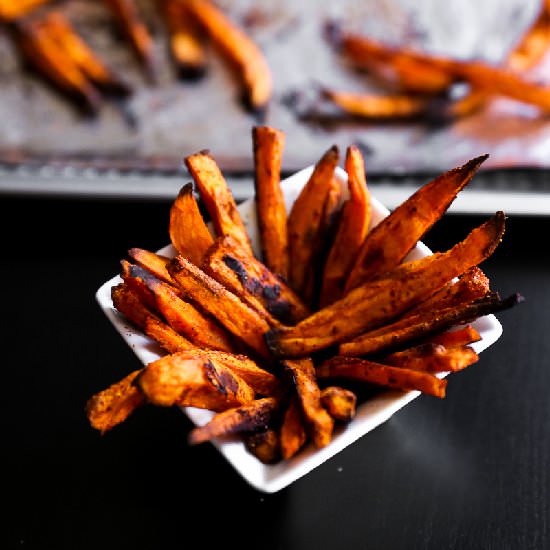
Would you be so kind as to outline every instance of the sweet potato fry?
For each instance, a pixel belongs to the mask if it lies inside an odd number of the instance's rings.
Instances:
[[[201,77],[206,73],[207,59],[203,38],[186,7],[185,2],[177,0],[158,0],[158,4],[162,13],[169,35],[169,43],[171,55],[181,77],[187,79],[196,79]]]
[[[348,176],[349,200],[343,205],[336,235],[325,263],[320,302],[321,308],[341,298],[345,282],[369,229],[371,216],[370,195],[367,187],[363,157],[359,149],[355,146],[351,146],[347,149],[345,165]]]
[[[17,46],[30,64],[40,72],[43,76],[76,101],[83,109],[95,114],[99,109],[101,98],[100,94],[84,74],[80,68],[45,28],[36,21],[18,21],[12,25]]]
[[[246,106],[254,112],[263,113],[267,107],[272,95],[272,75],[266,59],[257,45],[220,10],[208,0],[187,0],[186,6],[222,54],[236,70],[239,74],[244,86],[244,99]]]
[[[126,420],[132,413],[132,412],[145,403],[145,398],[134,382],[141,369],[134,371],[118,382],[91,397],[86,404],[86,411],[87,417],[92,427],[104,433]]]
[[[212,349],[229,352],[233,351],[233,346],[229,335],[214,319],[206,317],[190,303],[180,298],[176,292],[170,286],[143,270],[140,274],[143,282],[155,298],[157,308],[169,325],[200,348]]]
[[[297,395],[293,395],[289,402],[284,414],[280,430],[280,438],[281,454],[283,459],[288,459],[295,455],[304,445],[307,440],[307,434],[304,425],[302,410]]]
[[[244,436],[244,442],[246,449],[263,463],[266,464],[273,464],[278,463],[281,457],[280,440],[278,432],[273,429],[267,429]]]
[[[104,0],[114,17],[122,32],[130,42],[139,60],[145,69],[147,76],[154,81],[156,80],[156,71],[154,55],[154,44],[151,35],[138,10],[134,0]]]
[[[441,398],[445,397],[447,380],[438,378],[432,374],[403,368],[384,365],[364,359],[353,357],[344,357],[336,356],[322,363],[317,369],[317,377],[321,379],[333,378],[355,380],[405,391],[415,390]]]
[[[296,293],[280,278],[274,274],[263,264],[254,257],[242,250],[232,238],[228,236],[217,240],[214,246],[210,248],[204,262],[205,270],[232,292],[238,295],[256,310],[265,309],[276,319],[283,323],[294,324],[308,316],[310,312]],[[256,307],[255,302],[259,303],[260,308]]]
[[[321,392],[316,380],[315,372],[315,368],[310,357],[292,361],[288,360],[283,361],[282,365],[290,374],[294,383],[301,406],[306,427],[314,445],[318,448],[324,447],[330,443],[334,426],[334,420],[323,407],[321,403]]]
[[[174,284],[174,282],[166,267],[167,263],[170,261],[170,258],[144,249],[133,247],[128,252],[128,256],[138,265],[147,270],[159,279],[169,284]]]
[[[200,197],[203,201],[212,221],[217,236],[231,235],[237,243],[251,254],[253,253],[248,234],[236,206],[235,200],[221,171],[213,157],[205,150],[185,158],[185,163],[197,186]]]
[[[172,260],[167,266],[168,270],[179,287],[196,303],[215,318],[230,332],[262,356],[269,357],[269,353],[262,335],[270,329],[269,324],[255,311],[244,303],[235,295],[183,257],[179,256]]]
[[[313,244],[317,237],[323,217],[325,203],[339,158],[339,152],[337,147],[333,146],[324,154],[315,167],[311,176],[292,206],[288,219],[288,228],[290,267],[290,285],[298,294],[302,293],[307,282],[308,269],[313,255]]]
[[[455,372],[463,369],[473,364],[479,360],[478,355],[471,347],[465,346],[456,346],[448,349],[441,345],[431,344],[423,344],[400,352],[396,352],[380,359],[380,363],[398,367],[426,372]]]
[[[470,325],[454,330],[448,331],[429,337],[426,341],[426,343],[430,343],[436,345],[442,345],[448,348],[456,347],[471,344],[481,340],[481,336],[477,330]]]
[[[101,90],[107,93],[111,93],[115,95],[126,96],[132,92],[129,86],[113,73],[78,34],[64,14],[58,11],[50,11],[41,22],[44,28],[59,44],[87,77]]]
[[[405,118],[416,117],[426,113],[430,107],[430,100],[425,97],[421,97],[410,94],[377,95],[365,93],[357,93],[340,90],[330,89],[324,89],[322,92],[322,97],[329,100],[340,108],[343,113],[362,118],[377,120]]]
[[[204,220],[197,203],[193,194],[193,185],[190,183],[182,187],[170,209],[169,233],[172,245],[178,253],[187,258],[196,265],[200,265],[207,250],[214,242],[213,238]]]
[[[425,299],[453,279],[490,256],[500,242],[504,231],[505,215],[499,211],[495,216],[470,232],[466,238],[446,252],[437,256],[430,263],[420,262],[420,268],[386,280],[367,282],[348,293],[344,298],[320,310],[291,328],[273,330],[266,334],[266,340],[273,354],[280,357],[302,357],[339,343],[347,341],[365,332],[379,327],[392,321],[415,304]]]
[[[145,322],[144,332],[170,353],[192,350],[196,354],[217,360],[243,379],[256,393],[262,396],[270,396],[280,394],[283,390],[282,385],[276,376],[257,365],[252,359],[244,355],[230,353],[216,350],[202,349],[193,344],[173,330],[170,326],[154,317],[148,317]]]
[[[370,232],[362,245],[345,284],[345,294],[363,282],[383,275],[399,264],[418,241],[441,217],[460,191],[469,183],[482,163],[489,155],[485,155],[471,160],[462,166],[454,169],[443,174],[421,187],[384,219]]]
[[[13,21],[25,17],[41,6],[50,3],[51,0],[0,0],[0,20],[7,22]]]
[[[147,286],[144,279],[152,275],[147,271],[140,267],[132,264],[125,260],[121,260],[121,271],[120,275],[127,287],[135,293],[142,304],[150,310],[156,313],[159,312],[154,294]]]
[[[168,355],[150,363],[137,375],[136,382],[140,389],[150,403],[160,406],[190,406],[209,409],[217,412],[249,402],[254,399],[254,390],[240,377],[216,359],[204,357],[201,353],[196,353],[192,350]]]
[[[260,236],[263,263],[273,272],[287,280],[289,275],[289,259],[287,225],[287,213],[284,199],[280,184],[280,177],[282,157],[285,141],[285,135],[282,131],[266,126],[256,126],[252,130],[255,178],[255,194],[257,217]]]
[[[189,433],[188,442],[192,445],[206,442],[218,437],[226,436],[244,432],[253,432],[266,426],[270,423],[279,406],[278,400],[272,397],[266,397],[249,402],[237,407],[217,413],[207,424],[195,428]]]
[[[130,321],[135,325],[142,330],[144,329],[146,322],[149,317],[154,317],[160,320],[158,316],[149,309],[140,299],[139,295],[125,283],[120,283],[112,288],[111,292],[111,296],[115,309],[124,315]]]
[[[338,350],[340,355],[357,356],[394,349],[412,341],[427,337],[439,332],[447,330],[456,325],[469,323],[482,316],[504,310],[515,306],[523,300],[521,296],[516,294],[504,299],[499,299],[491,296],[473,303],[436,311],[432,313],[408,318],[405,323],[397,323],[388,325],[377,331],[364,333],[352,340],[341,343]]]
[[[354,392],[348,389],[335,386],[327,386],[321,390],[321,403],[334,419],[344,422],[349,422],[354,418],[356,411],[356,407],[357,397]]]

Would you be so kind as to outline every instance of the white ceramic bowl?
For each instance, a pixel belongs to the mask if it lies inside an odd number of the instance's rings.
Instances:
[[[221,438],[211,442],[246,481],[258,490],[267,493],[273,493],[285,487],[306,474],[390,418],[393,414],[421,394],[417,391],[404,392],[394,391],[383,391],[358,407],[356,417],[349,423],[337,429],[330,444],[322,449],[316,449],[309,445],[292,458],[274,465],[264,465],[246,450],[244,444],[237,438]],[[95,296],[102,310],[144,365],[159,358],[164,354],[160,347],[139,332],[118,312],[114,309],[111,298],[111,288],[122,281],[119,276],[115,276],[100,287]],[[502,333],[502,326],[493,314],[477,319],[473,324],[483,338],[472,346],[479,353],[495,342]],[[300,171],[282,182],[282,186],[288,211],[311,174],[313,166]],[[255,252],[259,254],[259,241],[254,200],[250,199],[239,205],[239,210],[248,230]],[[212,412],[187,406],[183,410],[195,425],[203,425],[213,416]],[[388,214],[388,210],[373,197],[373,224],[377,223]],[[432,252],[420,242],[407,258],[413,259],[428,255]],[[347,176],[344,170],[338,168],[336,175],[343,187],[344,194],[347,190]],[[158,251],[167,255],[174,255],[174,250],[170,245]]]

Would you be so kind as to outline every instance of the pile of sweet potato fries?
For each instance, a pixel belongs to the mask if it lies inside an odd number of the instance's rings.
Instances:
[[[121,263],[120,282],[112,287],[113,308],[164,349],[165,355],[90,398],[86,408],[90,425],[104,433],[125,420],[136,408],[144,405],[198,407],[216,412],[210,422],[190,430],[189,443],[195,444],[223,436],[241,436],[248,450],[266,464],[294,457],[310,441],[317,449],[328,445],[338,425],[352,420],[361,398],[356,388],[390,388],[406,392],[415,390],[441,398],[446,395],[447,375],[472,365],[479,359],[471,344],[481,338],[471,323],[478,318],[513,306],[521,301],[519,293],[502,300],[479,266],[499,245],[505,229],[505,215],[499,211],[450,249],[411,262],[407,256],[472,178],[487,156],[476,158],[429,181],[377,224],[372,221],[372,199],[367,185],[363,157],[357,146],[347,147],[344,164],[348,177],[346,184],[334,175],[341,158],[335,145],[322,155],[288,213],[279,180],[286,134],[269,126],[256,126],[252,131],[255,178],[255,204],[261,248],[255,257],[249,235],[224,176],[211,154],[203,150],[184,159],[194,183],[185,184],[171,205],[168,234],[175,254],[171,257],[141,248],[131,248]],[[210,227],[199,208],[199,199],[209,216]]]
[[[388,90],[385,94],[359,93],[338,89],[322,88],[322,97],[338,107],[345,114],[368,119],[394,119],[426,116],[451,119],[467,115],[480,109],[495,97],[502,96],[537,107],[545,114],[550,113],[550,86],[532,81],[526,76],[527,72],[537,66],[548,52],[550,44],[550,0],[543,0],[538,16],[500,66],[477,60],[459,60],[448,57],[432,55],[404,47],[390,46],[363,35],[343,31],[333,24],[327,26],[329,39],[337,50],[354,66],[373,75]],[[466,93],[457,99],[452,92],[454,84],[466,85]]]
[[[54,4],[51,0],[0,0],[0,22],[8,27],[21,54],[30,65],[87,111],[96,112],[101,104],[101,94],[129,95],[131,87],[111,70],[79,34],[62,10],[62,6]],[[195,78],[204,74],[208,64],[207,39],[230,66],[242,84],[244,104],[252,111],[260,114],[267,108],[272,92],[272,79],[269,67],[260,49],[246,33],[209,0],[152,0],[163,17],[168,35],[171,55],[180,75],[185,78]],[[102,0],[135,53],[146,74],[153,83],[156,79],[157,65],[153,38],[147,25],[133,0]]]

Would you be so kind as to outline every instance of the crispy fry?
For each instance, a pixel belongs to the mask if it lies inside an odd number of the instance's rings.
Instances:
[[[421,187],[384,219],[369,233],[362,246],[346,281],[344,293],[348,292],[363,282],[379,277],[399,264],[418,241],[441,217],[460,191],[469,183],[482,163],[487,159],[488,154],[471,160],[467,163],[443,174]]]
[[[478,355],[471,347],[465,346],[456,346],[448,349],[439,344],[423,344],[400,352],[396,352],[381,359],[380,362],[387,365],[426,372],[455,372],[463,369],[473,364],[479,360]]]
[[[60,11],[51,11],[45,17],[41,23],[46,30],[59,44],[88,78],[100,89],[105,92],[123,96],[129,95],[131,91],[128,85],[113,73],[78,34],[74,29],[68,19]]]
[[[201,353],[196,353],[192,350],[175,353],[161,358],[148,364],[136,378],[136,382],[148,401],[157,406],[190,406],[209,409],[218,412],[252,401],[254,397],[254,390],[240,377],[216,359],[204,357]]]
[[[132,264],[125,260],[121,260],[121,271],[120,275],[127,287],[133,291],[141,303],[150,310],[156,313],[159,312],[154,294],[147,286],[144,280],[147,276],[150,276],[149,272],[138,266]]]
[[[359,149],[355,146],[351,146],[347,149],[345,165],[348,176],[349,199],[343,206],[336,236],[332,245],[324,267],[320,304],[323,307],[332,303],[342,296],[345,281],[369,229],[371,214],[370,195],[367,188],[363,158]]]
[[[170,211],[169,232],[171,243],[178,253],[187,258],[196,265],[200,265],[207,250],[214,242],[213,238],[203,218],[193,194],[193,185],[190,183],[182,187],[171,207]]]
[[[81,107],[90,112],[94,113],[99,110],[101,98],[97,90],[86,77],[79,67],[44,27],[35,21],[19,21],[12,26],[17,46],[28,61],[35,68],[48,80],[75,100]]]
[[[257,365],[252,359],[244,355],[234,354],[216,350],[200,349],[173,330],[170,326],[154,317],[148,317],[145,321],[144,332],[170,353],[193,350],[194,353],[217,360],[243,379],[258,395],[269,396],[280,394],[282,390],[282,385],[276,376]]]
[[[442,345],[449,348],[472,344],[481,340],[481,336],[473,326],[469,325],[456,330],[448,331],[429,337],[425,342],[437,345]]]
[[[348,293],[344,298],[310,316],[292,328],[281,330],[273,330],[266,334],[266,340],[272,352],[278,357],[300,357],[345,341],[390,322],[411,307],[435,292],[453,279],[490,256],[500,242],[505,227],[505,215],[499,211],[495,216],[470,232],[468,236],[445,253],[440,254],[427,264],[421,261],[419,269],[405,272],[398,277],[377,281],[367,282]]]
[[[160,320],[151,310],[144,305],[136,291],[132,289],[125,283],[121,283],[111,288],[111,295],[114,307],[136,326],[142,330],[144,329],[147,319],[152,316]]]
[[[195,445],[201,443],[209,441],[214,438],[231,435],[244,432],[253,432],[268,425],[278,409],[279,403],[276,398],[270,397],[255,400],[234,408],[216,414],[206,425],[194,428],[189,434],[188,440],[191,445]]]
[[[154,56],[154,44],[151,35],[140,14],[135,4],[134,0],[104,0],[110,10],[123,33],[130,42],[138,58],[145,69],[148,77],[153,80],[156,80],[156,72]]]
[[[305,444],[307,440],[307,435],[304,423],[301,405],[296,394],[290,400],[284,415],[280,430],[280,438],[281,454],[284,459],[288,459],[295,455]]]
[[[169,42],[172,58],[176,64],[181,77],[188,79],[196,79],[201,77],[205,74],[207,65],[207,58],[202,36],[186,8],[185,1],[173,0],[158,0],[158,4],[162,13],[169,35]]]
[[[357,396],[350,390],[336,386],[329,386],[321,389],[321,403],[327,410],[334,419],[344,422],[349,422],[354,418],[356,411]]]
[[[266,357],[270,356],[262,335],[270,329],[267,322],[235,295],[183,257],[177,256],[168,265],[168,270],[178,285],[192,300],[218,320],[228,330],[262,356]]]
[[[320,379],[333,378],[355,380],[405,391],[417,390],[440,398],[444,398],[447,384],[447,380],[438,378],[432,374],[398,367],[387,366],[364,359],[352,357],[344,357],[336,356],[321,364],[317,369],[317,375]]]
[[[142,269],[140,276],[143,282],[155,298],[157,309],[167,321],[169,325],[199,347],[229,352],[233,351],[233,345],[228,334],[214,319],[206,317],[190,303],[180,298],[170,285],[166,284]]]
[[[262,113],[267,107],[272,95],[272,77],[270,69],[260,49],[243,31],[227,18],[225,14],[208,0],[187,0],[186,6],[230,64],[235,67],[243,82],[245,103],[252,111]]]
[[[245,436],[245,446],[248,451],[259,459],[263,464],[273,464],[278,463],[281,457],[280,439],[276,430],[272,429],[269,429],[261,431]]]
[[[441,331],[447,330],[456,325],[468,323],[482,316],[504,310],[515,306],[523,301],[522,297],[516,294],[502,300],[497,297],[491,296],[471,304],[439,310],[416,317],[407,318],[405,323],[396,322],[376,331],[364,333],[352,340],[339,344],[339,355],[357,356],[364,355],[371,353],[390,350],[416,340],[430,336]]]
[[[325,202],[339,158],[339,152],[337,146],[333,146],[324,154],[315,167],[311,176],[292,206],[288,219],[288,230],[290,265],[290,285],[298,294],[302,293],[307,283],[307,270],[313,255],[312,245],[315,241],[322,221]]]
[[[285,135],[282,131],[266,126],[256,126],[252,130],[255,178],[255,194],[257,217],[260,236],[263,263],[272,271],[288,281],[289,271],[289,260],[286,207],[280,184],[280,177],[282,157],[285,141]]]
[[[301,406],[306,427],[312,440],[314,445],[318,448],[324,447],[330,443],[334,426],[334,420],[323,407],[321,403],[321,392],[317,383],[315,373],[315,368],[310,357],[292,361],[288,360],[283,361],[282,365],[290,374],[294,383]]]
[[[185,157],[185,163],[197,186],[199,194],[212,220],[217,236],[230,235],[246,250],[252,254],[252,249],[247,231],[238,211],[231,191],[219,167],[207,150]]]
[[[41,6],[50,3],[51,0],[0,0],[0,20],[9,21],[13,21],[26,16]]]
[[[292,324],[306,317],[310,313],[298,296],[278,277],[272,273],[260,262],[241,249],[231,237],[218,238],[213,248],[211,247],[204,259],[203,265],[205,272],[229,290],[238,296],[262,317],[273,327],[279,327],[284,323]]]
[[[86,411],[87,417],[92,427],[104,433],[126,420],[134,411],[145,403],[145,398],[134,382],[141,369],[129,373],[125,378],[106,389],[96,394],[89,399],[86,406]]]
[[[363,93],[355,93],[341,90],[329,89],[322,90],[322,96],[337,105],[344,113],[358,117],[377,120],[384,119],[409,118],[418,116],[426,113],[430,106],[430,101],[428,98],[411,95],[400,94],[388,95],[378,95]]]
[[[174,284],[174,282],[166,267],[167,263],[171,260],[167,257],[144,249],[134,247],[128,251],[128,255],[136,264],[149,271],[159,279],[169,284]]]

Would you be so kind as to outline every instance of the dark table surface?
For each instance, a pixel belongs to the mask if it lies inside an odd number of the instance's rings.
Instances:
[[[300,549],[348,548],[399,549],[542,549],[550,547],[550,367],[550,259],[547,242],[550,218],[510,217],[503,242],[483,267],[502,296],[520,291],[527,299],[523,304],[498,316],[504,328],[503,336],[470,368],[454,375],[445,401],[423,395],[395,415],[390,420],[284,490],[266,495],[248,486],[210,444],[189,448],[185,440],[192,423],[177,409],[143,408],[111,432],[101,436],[87,424],[84,408],[87,398],[141,365],[99,309],[93,296],[97,288],[119,270],[119,260],[131,246],[155,249],[167,243],[168,203],[72,201],[9,197],[0,199],[0,222],[2,238],[2,401],[3,469],[2,495],[4,514],[0,540],[1,548],[110,549],[213,547]],[[434,249],[443,249],[465,236],[483,218],[449,213],[424,239]]]

